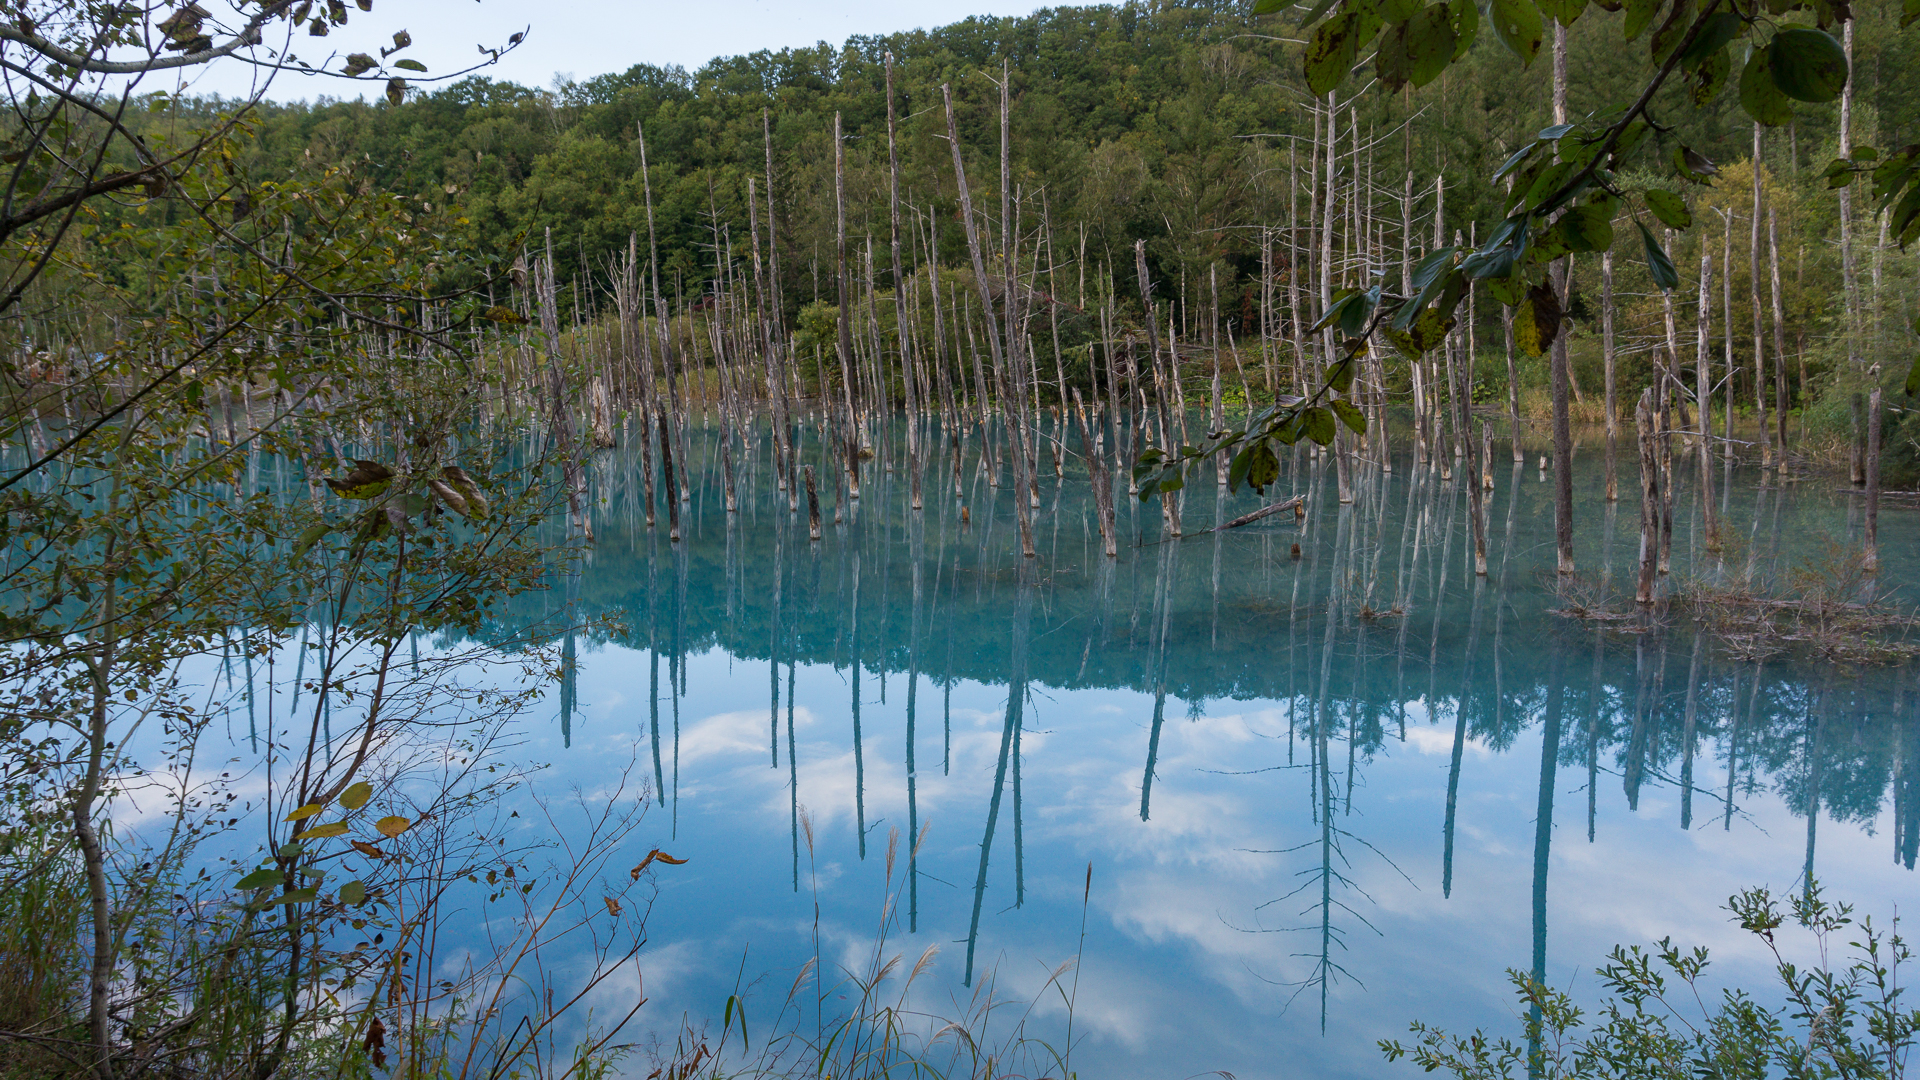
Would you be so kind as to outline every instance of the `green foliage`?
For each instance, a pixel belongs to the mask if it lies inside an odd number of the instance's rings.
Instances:
[[[1415,1021],[1412,1046],[1384,1039],[1379,1046],[1390,1062],[1407,1057],[1428,1072],[1440,1071],[1464,1080],[1510,1080],[1522,1075],[1549,1080],[1593,1076],[1654,1080],[1759,1078],[1771,1075],[1897,1080],[1905,1075],[1907,1060],[1920,1033],[1920,1010],[1905,1008],[1898,967],[1911,960],[1911,950],[1898,933],[1853,920],[1851,906],[1826,902],[1816,882],[1782,901],[1762,887],[1731,896],[1725,908],[1769,955],[1784,1008],[1767,1008],[1746,988],[1724,988],[1716,996],[1702,981],[1709,962],[1707,949],[1684,950],[1665,938],[1650,949],[1617,946],[1597,973],[1608,996],[1600,1011],[1589,1018],[1566,993],[1546,987],[1524,972],[1508,971],[1526,1016],[1523,1038],[1453,1035]],[[1815,957],[1805,964],[1788,959],[1776,935],[1790,925],[1811,935]],[[1844,932],[1853,937],[1843,961],[1832,938]]]

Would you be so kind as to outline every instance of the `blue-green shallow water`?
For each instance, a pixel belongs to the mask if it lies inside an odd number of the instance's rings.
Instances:
[[[1180,1077],[1216,1068],[1244,1077],[1388,1074],[1374,1041],[1404,1034],[1408,1020],[1518,1031],[1503,969],[1533,968],[1580,993],[1612,943],[1673,939],[1714,947],[1721,978],[1761,982],[1766,967],[1718,905],[1744,885],[1792,886],[1810,868],[1834,891],[1884,916],[1913,890],[1920,809],[1913,671],[1790,659],[1738,661],[1680,617],[1636,634],[1553,616],[1550,483],[1497,452],[1488,515],[1489,577],[1475,579],[1464,486],[1399,458],[1391,475],[1358,469],[1354,504],[1338,506],[1330,462],[1287,461],[1279,494],[1306,493],[1311,514],[1160,544],[1160,513],[1120,496],[1121,556],[1102,557],[1083,471],[1041,478],[1036,560],[1019,558],[1010,487],[989,488],[967,454],[963,526],[947,457],[929,462],[925,509],[909,510],[905,477],[870,467],[863,498],[816,544],[773,486],[766,443],[740,466],[740,512],[724,512],[712,439],[695,437],[696,479],[680,545],[641,523],[631,455],[614,450],[596,463],[596,547],[583,576],[538,603],[626,617],[619,640],[577,642],[575,676],[525,750],[556,765],[546,784],[594,784],[635,758],[661,791],[642,838],[691,861],[665,871],[649,925],[642,1024],[670,1037],[684,1015],[715,1018],[743,972],[753,1018],[771,1018],[812,949],[816,889],[825,966],[864,967],[881,914],[888,832],[927,832],[917,860],[900,854],[901,920],[889,947],[912,961],[930,943],[942,950],[913,1001],[949,1015],[990,970],[1004,993],[1030,997],[1079,946],[1085,876],[1092,871],[1075,1026],[1082,1075]],[[1824,481],[1760,488],[1749,471],[1719,478],[1730,568],[1808,569],[1858,545],[1858,497]],[[1630,594],[1638,504],[1605,504],[1598,452],[1576,459],[1580,574]],[[1920,528],[1906,504],[1882,508],[1882,590],[1915,581]],[[1699,541],[1693,466],[1680,459],[1674,580],[1722,573]],[[1184,492],[1189,534],[1262,504],[1201,478]],[[1065,1018],[1057,996],[1040,1004],[1038,1033]],[[1633,499],[1635,470],[1623,455],[1621,490]]]

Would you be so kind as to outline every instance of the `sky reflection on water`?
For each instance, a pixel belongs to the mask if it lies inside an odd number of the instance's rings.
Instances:
[[[644,972],[654,1029],[717,1015],[739,976],[753,984],[753,1015],[771,1017],[811,950],[816,887],[824,963],[857,967],[874,944],[889,831],[927,838],[896,872],[908,882],[895,948],[913,958],[929,943],[943,951],[915,1003],[946,1013],[991,971],[1002,991],[1030,996],[1078,946],[1084,881],[1093,872],[1076,1022],[1079,1072],[1160,1078],[1225,1068],[1239,1077],[1384,1074],[1374,1040],[1402,1035],[1409,1020],[1517,1031],[1503,969],[1522,968],[1587,993],[1610,945],[1663,938],[1715,948],[1721,978],[1760,981],[1766,968],[1719,906],[1745,885],[1792,886],[1810,865],[1827,886],[1884,917],[1912,887],[1920,808],[1912,671],[1796,661],[1737,662],[1678,617],[1638,634],[1553,616],[1550,490],[1535,469],[1498,462],[1488,513],[1490,575],[1475,580],[1461,484],[1409,465],[1363,480],[1354,506],[1337,506],[1330,467],[1289,461],[1279,494],[1308,494],[1308,519],[1159,543],[1159,513],[1121,501],[1121,558],[1102,559],[1083,475],[1041,482],[1040,559],[1020,565],[1008,489],[993,490],[968,464],[967,525],[949,496],[908,511],[903,479],[882,473],[818,544],[774,493],[764,445],[743,472],[742,512],[725,515],[709,462],[677,546],[638,520],[636,483],[616,452],[598,468],[597,547],[584,574],[536,601],[546,610],[625,616],[617,639],[570,642],[578,663],[525,751],[556,766],[549,784],[597,785],[630,760],[659,785],[644,838],[692,861],[661,873]],[[1822,484],[1762,488],[1739,474],[1725,497],[1730,566],[1811,566],[1849,544],[1854,496]],[[1604,505],[1596,453],[1577,460],[1582,576],[1629,590],[1637,507]],[[1883,583],[1915,581],[1912,511],[1882,510]],[[1190,533],[1262,504],[1202,480],[1185,492]],[[1675,580],[1715,574],[1682,488],[1675,529]]]

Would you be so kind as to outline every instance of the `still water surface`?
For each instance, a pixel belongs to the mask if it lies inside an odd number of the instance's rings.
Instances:
[[[1761,981],[1766,967],[1719,905],[1745,885],[1791,888],[1808,873],[1882,917],[1910,896],[1920,824],[1920,731],[1912,668],[1855,668],[1801,659],[1738,660],[1678,615],[1652,626],[1584,623],[1552,614],[1552,509],[1548,478],[1499,454],[1488,509],[1489,576],[1475,578],[1464,485],[1400,458],[1391,474],[1362,472],[1353,505],[1339,506],[1328,463],[1288,461],[1278,495],[1305,494],[1310,510],[1225,533],[1192,535],[1271,500],[1198,481],[1185,491],[1186,540],[1162,543],[1159,511],[1120,496],[1120,558],[1103,558],[1084,472],[1041,478],[1037,560],[1020,559],[1010,487],[992,488],[968,460],[957,502],[949,461],[930,462],[925,509],[911,511],[904,477],[873,468],[860,500],[815,543],[774,486],[765,450],[740,468],[741,511],[726,514],[711,442],[702,445],[681,544],[641,522],[633,462],[614,450],[597,465],[596,547],[585,571],[535,603],[626,620],[618,637],[570,642],[575,669],[525,749],[555,767],[543,784],[596,786],[633,761],[653,789],[644,839],[690,861],[662,871],[644,962],[647,1026],[669,1038],[683,1018],[718,1017],[737,984],[750,987],[750,1016],[771,1018],[818,941],[827,971],[865,967],[882,913],[890,833],[904,837],[894,874],[901,909],[889,950],[941,949],[913,1002],[949,1015],[984,981],[1025,998],[1079,950],[1075,1067],[1081,1074],[1178,1078],[1217,1068],[1248,1077],[1387,1075],[1375,1040],[1403,1035],[1409,1020],[1518,1033],[1504,970],[1532,970],[1590,1000],[1607,949],[1662,938],[1714,947],[1722,979]],[[1766,486],[1737,471],[1719,493],[1731,540],[1720,564],[1699,545],[1692,489],[1682,486],[1674,532],[1674,584],[1743,568],[1814,571],[1857,544],[1857,497],[1823,482]],[[1597,452],[1577,459],[1578,561],[1594,588],[1630,591],[1638,506],[1605,504]],[[1920,576],[1914,511],[1882,509],[1883,588],[1900,589]],[[1056,995],[1037,1006],[1045,1023],[1065,1020]]]

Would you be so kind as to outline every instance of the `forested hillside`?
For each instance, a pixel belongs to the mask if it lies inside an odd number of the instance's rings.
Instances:
[[[1401,262],[1502,213],[1492,174],[1512,151],[1551,121],[1548,60],[1523,67],[1487,32],[1431,86],[1387,94],[1364,65],[1334,98],[1335,170],[1330,189],[1325,161],[1328,100],[1311,97],[1301,73],[1301,11],[1255,17],[1241,4],[1052,8],[1024,18],[974,19],[935,29],[714,60],[696,72],[648,65],[540,88],[477,77],[406,99],[261,105],[246,174],[265,181],[302,162],[348,163],[377,185],[460,215],[448,226],[459,240],[506,263],[551,235],[562,308],[589,316],[609,299],[608,262],[634,239],[646,258],[649,184],[663,293],[682,310],[709,291],[729,253],[742,275],[751,256],[748,185],[772,183],[772,232],[761,222],[787,327],[806,331],[805,305],[835,300],[834,116],[843,124],[851,274],[865,281],[869,246],[878,294],[890,291],[885,56],[893,55],[908,269],[927,259],[917,242],[927,229],[945,267],[966,263],[940,87],[951,84],[977,207],[990,219],[998,206],[998,80],[1004,64],[1012,79],[1011,170],[1021,229],[1047,233],[1040,262],[1073,315],[1109,284],[1138,316],[1131,247],[1145,238],[1152,271],[1185,331],[1205,323],[1244,334],[1257,325],[1265,238],[1279,320],[1292,320],[1284,278],[1332,228],[1341,257],[1336,286],[1398,269]],[[1764,133],[1765,198],[1782,272],[1782,303],[1795,403],[1832,367],[1827,351],[1843,311],[1836,197],[1820,174],[1835,155],[1840,105],[1802,106],[1794,123]],[[1673,81],[1652,107],[1661,158],[1684,144],[1720,166],[1714,185],[1692,190],[1694,227],[1669,239],[1684,279],[1704,252],[1731,258],[1733,297],[1750,295],[1753,127],[1731,86],[1697,109],[1691,82]],[[1920,136],[1920,31],[1898,29],[1898,2],[1856,7],[1851,143],[1898,147]],[[1909,355],[1913,258],[1896,250],[1867,209],[1853,211],[1852,240],[1868,359]],[[1620,47],[1616,15],[1594,8],[1568,30],[1569,111],[1572,118],[1619,109],[1637,89],[1637,54]],[[1663,334],[1661,305],[1641,265],[1621,260],[1621,369],[1627,386],[1641,385]],[[1595,312],[1598,259],[1575,260],[1572,304],[1575,395],[1584,403],[1600,377]],[[1479,303],[1473,314],[1478,348],[1498,348],[1499,305]],[[1097,332],[1091,318],[1068,318],[1061,345],[1068,350]],[[1747,355],[1752,331],[1743,313],[1732,318],[1737,355]],[[1545,365],[1522,358],[1522,380],[1539,385]],[[1682,331],[1697,304],[1677,296]],[[1480,385],[1478,397],[1504,398],[1503,386]],[[1035,341],[1045,370],[1053,342]]]

